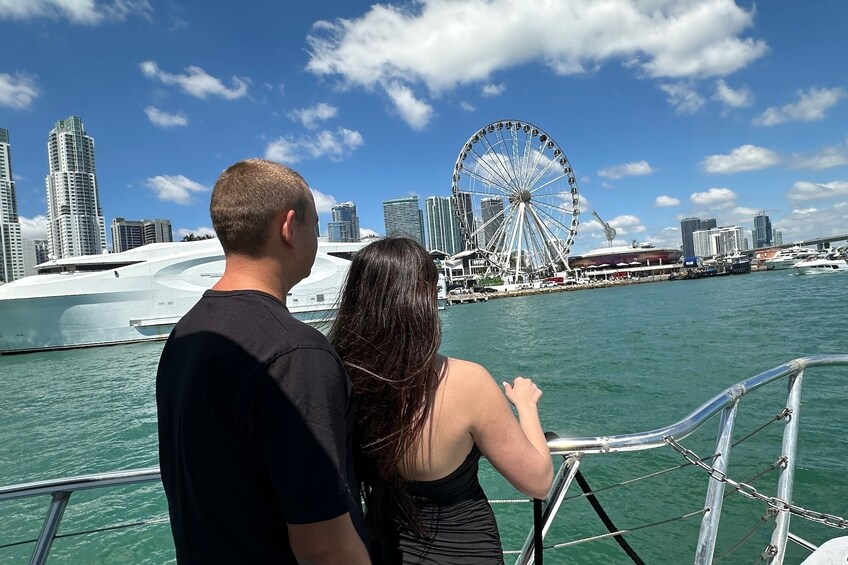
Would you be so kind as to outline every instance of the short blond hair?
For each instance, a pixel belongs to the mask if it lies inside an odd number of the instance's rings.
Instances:
[[[275,215],[281,211],[294,210],[299,221],[304,221],[310,200],[310,191],[306,182],[299,173],[280,164],[261,159],[249,159],[235,163],[224,171],[216,182],[211,195],[210,212],[213,227],[226,254],[234,253],[252,256],[259,256],[265,244],[269,226]]]

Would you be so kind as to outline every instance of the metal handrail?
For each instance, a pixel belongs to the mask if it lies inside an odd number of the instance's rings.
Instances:
[[[810,356],[796,359],[752,377],[728,388],[705,403],[680,421],[668,426],[645,432],[621,435],[571,438],[565,437],[549,440],[548,445],[552,453],[562,455],[573,453],[606,453],[622,451],[636,451],[667,446],[664,437],[671,436],[679,440],[692,434],[712,417],[739,400],[742,396],[774,381],[797,374],[808,367],[848,365],[848,354]]]
[[[832,354],[798,358],[731,386],[702,405],[683,419],[671,425],[645,432],[620,435],[570,438],[566,437],[551,439],[548,444],[552,454],[580,458],[587,454],[603,454],[653,449],[670,445],[668,439],[681,440],[695,432],[714,416],[721,414],[715,450],[716,458],[712,468],[720,476],[726,476],[731,447],[731,437],[740,399],[748,393],[786,377],[789,383],[786,405],[790,417],[786,421],[781,448],[786,464],[781,467],[776,496],[781,500],[791,500],[792,494],[801,398],[801,386],[805,369],[809,367],[836,366],[848,366],[848,354]],[[694,562],[699,565],[712,563],[724,491],[725,481],[711,480],[708,486],[696,553]],[[561,504],[564,493],[576,473],[579,462],[579,458],[571,464],[565,463],[566,473],[558,473],[551,492],[543,505],[547,525],[552,521]],[[781,510],[777,516],[768,551],[768,564],[781,565],[784,559],[787,540],[792,534],[788,531],[790,513]],[[525,565],[534,563],[534,552],[530,542],[532,530],[516,564]]]
[[[667,446],[665,439],[669,436],[679,440],[689,436],[715,415],[722,413],[716,445],[724,446],[725,455],[729,452],[729,441],[738,401],[748,393],[783,378],[791,379],[787,402],[795,417],[800,403],[800,385],[805,368],[812,367],[848,365],[848,354],[834,354],[799,358],[759,374],[730,387],[708,401],[677,423],[650,431],[624,435],[570,438],[564,437],[549,440],[548,445],[553,455],[571,455],[557,475],[551,494],[546,498],[542,509],[543,529],[542,536],[546,534],[561,505],[584,454],[644,450]],[[71,494],[78,491],[162,481],[159,467],[147,468],[86,475],[0,487],[0,502],[50,494],[52,500],[30,561],[31,565],[41,565],[45,563]],[[791,484],[798,419],[792,416],[784,434],[783,449],[790,454],[789,463],[783,471],[778,489],[778,496],[785,499],[791,497]],[[703,536],[715,536],[718,525],[719,512],[707,512],[703,519],[696,563],[710,563],[712,558],[712,546],[704,543]],[[783,513],[778,519],[772,541],[779,553],[770,561],[775,565],[782,562],[787,537],[793,536],[788,531],[788,514]],[[722,484],[708,488],[707,505],[718,510],[723,490]],[[516,563],[534,563],[533,546],[529,538]],[[726,468],[726,459],[716,465],[717,469]]]

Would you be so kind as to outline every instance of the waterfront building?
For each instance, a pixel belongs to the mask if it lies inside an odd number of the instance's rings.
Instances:
[[[428,251],[439,250],[449,255],[453,255],[463,250],[459,224],[451,197],[430,196],[425,199],[425,215],[427,230],[427,246]]]
[[[86,134],[81,118],[71,116],[64,120],[60,120],[50,132],[48,138],[49,173],[46,179],[48,210],[48,242],[51,259],[97,254],[106,251],[105,223],[100,202],[96,173],[94,139]]]
[[[699,230],[708,230],[713,229],[717,227],[717,222],[715,218],[710,219],[700,219],[699,224]]]
[[[418,195],[383,201],[386,236],[404,236],[409,237],[424,245],[423,215],[420,209]]]
[[[30,239],[23,237],[22,242],[25,276],[30,276],[36,274],[36,266],[49,260],[48,253],[48,244],[46,239]]]
[[[744,233],[741,227],[735,226],[730,227],[720,227],[707,230],[699,230],[693,233],[693,246],[695,256],[704,257],[709,257],[719,255],[737,255],[743,251],[747,250],[747,246],[745,242]]]
[[[681,222],[682,251],[684,257],[690,257],[698,255],[694,246],[693,233],[700,230],[700,219],[696,217],[691,217],[689,218],[684,218]]]
[[[694,233],[697,231],[708,231],[717,227],[716,219],[700,219],[696,217],[682,219],[681,224],[682,250],[684,257],[702,256],[695,247]]]
[[[753,238],[754,248],[768,247],[772,245],[772,228],[769,216],[764,213],[766,212],[761,212],[754,217],[754,227],[752,235]]]
[[[331,207],[332,221],[328,223],[328,242],[359,242],[361,239],[360,234],[359,219],[357,215],[356,206],[354,202],[345,202]]]
[[[454,209],[457,215],[458,220],[463,229],[469,228],[473,231],[475,227],[474,216],[472,206],[471,193],[459,192],[451,198],[454,200]],[[473,247],[478,247],[478,242],[475,237],[471,242]],[[465,234],[463,234],[463,242]]]
[[[483,229],[483,233],[485,240],[484,245],[491,243],[503,223],[504,217],[504,202],[502,197],[489,197],[481,199],[481,205]]]
[[[783,238],[782,231],[778,230],[774,230],[773,233],[773,245],[778,246],[783,245]]]
[[[113,219],[111,224],[112,244],[112,252],[118,253],[152,243],[173,242],[171,222],[165,219],[147,220],[127,220],[121,217]]]
[[[12,171],[9,134],[7,129],[0,128],[0,282],[10,282],[25,276],[24,256],[21,229],[17,209],[16,191]]]

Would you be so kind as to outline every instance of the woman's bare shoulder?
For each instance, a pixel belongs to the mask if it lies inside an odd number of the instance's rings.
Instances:
[[[460,386],[479,386],[482,384],[493,383],[494,381],[492,377],[486,368],[479,364],[471,361],[453,358],[449,358],[449,375],[454,378],[450,379]]]

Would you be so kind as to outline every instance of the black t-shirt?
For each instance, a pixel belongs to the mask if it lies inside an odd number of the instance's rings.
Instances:
[[[364,538],[359,492],[352,465],[353,417],[351,384],[336,353],[319,331],[293,318],[280,300],[259,291],[207,291],[198,303],[177,323],[162,352],[156,382],[160,462],[163,484],[168,500],[172,531],[179,563],[296,563],[288,541],[286,524],[305,524],[328,520],[349,512],[358,531]]]

